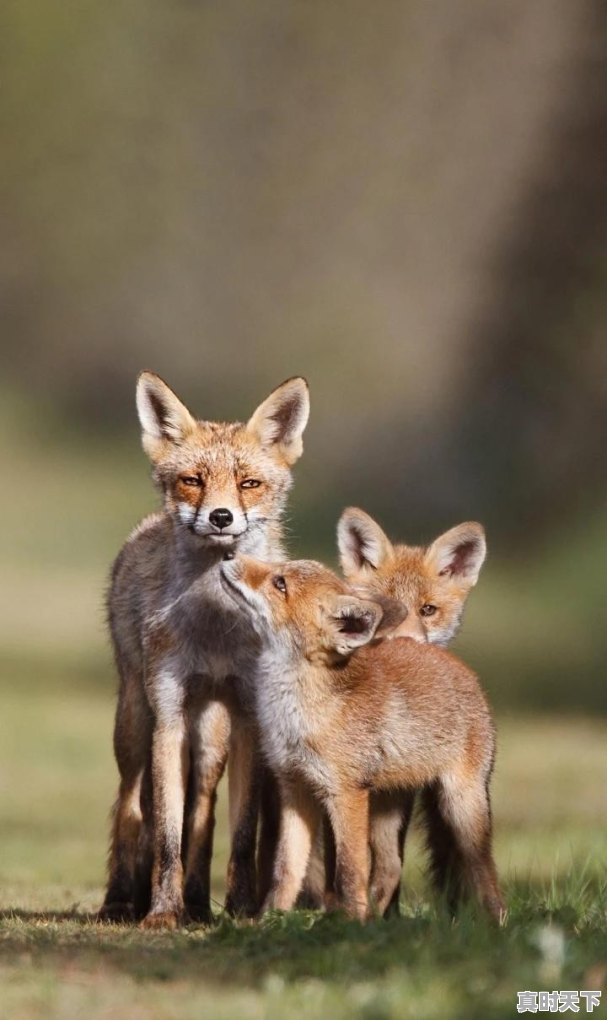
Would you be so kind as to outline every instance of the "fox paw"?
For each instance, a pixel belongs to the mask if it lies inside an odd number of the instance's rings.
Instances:
[[[210,906],[186,901],[185,908],[185,913],[188,920],[194,923],[205,925],[210,925],[214,923],[214,918]]]
[[[179,924],[180,916],[176,911],[166,911],[148,913],[140,924],[140,928],[146,930],[175,930]]]
[[[96,918],[99,923],[132,923],[135,919],[135,913],[133,904],[128,902],[112,902],[108,903],[104,903],[98,912]]]
[[[249,897],[241,898],[228,896],[225,903],[225,911],[230,917],[237,918],[251,918],[257,915],[258,909],[256,899]]]

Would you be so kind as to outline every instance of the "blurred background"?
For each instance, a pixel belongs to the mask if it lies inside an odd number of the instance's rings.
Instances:
[[[66,871],[100,891],[106,819],[115,783],[110,734],[115,679],[104,627],[103,593],[111,560],[137,519],[155,506],[134,409],[135,373],[145,366],[159,372],[200,417],[242,419],[285,377],[303,373],[311,383],[312,413],[291,502],[291,551],[334,559],[335,522],[344,504],[360,504],[400,540],[424,543],[463,519],[479,519],[488,529],[489,558],[471,602],[459,650],[479,671],[501,718],[510,762],[523,792],[544,767],[554,795],[531,800],[547,839],[561,817],[580,817],[580,856],[605,817],[605,627],[607,379],[607,10],[601,0],[542,0],[352,3],[143,0],[47,4],[34,0],[5,0],[0,11],[0,129],[2,160],[0,447],[2,453],[0,635],[4,736],[0,785],[6,817],[5,870],[13,882],[39,874],[64,884]],[[525,829],[531,815],[514,803],[497,767],[502,817]]]

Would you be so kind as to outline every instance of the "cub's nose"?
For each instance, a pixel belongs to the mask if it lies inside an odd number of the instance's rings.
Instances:
[[[211,524],[220,529],[229,526],[233,521],[233,515],[229,509],[225,508],[217,508],[210,512],[209,516],[209,520]]]

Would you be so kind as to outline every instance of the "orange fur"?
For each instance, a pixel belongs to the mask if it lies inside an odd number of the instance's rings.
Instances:
[[[343,573],[349,583],[368,596],[381,595],[396,599],[407,608],[407,618],[393,631],[394,636],[411,636],[417,640],[446,645],[458,632],[467,597],[475,584],[486,555],[486,545],[483,526],[476,522],[466,522],[447,531],[426,547],[392,544],[376,521],[359,508],[348,508],[342,514],[338,524],[338,543]]]
[[[459,631],[466,599],[476,582],[486,554],[484,530],[477,522],[466,522],[447,531],[426,547],[393,544],[375,520],[359,508],[348,508],[342,513],[337,529],[339,552],[344,576],[361,594],[374,598],[387,596],[397,600],[408,610],[404,621],[392,631],[392,636],[408,636],[417,641],[435,643],[446,646]],[[389,910],[398,910],[400,895],[400,879],[406,834],[413,810],[414,790],[405,794],[384,794],[371,797],[371,896],[376,909],[382,914]],[[431,819],[427,818],[429,843],[434,837]],[[432,809],[426,797],[423,802],[426,815]],[[330,869],[327,875],[328,892],[331,888]]]
[[[488,791],[494,752],[494,729],[487,703],[474,674],[446,651],[402,638],[373,644],[386,612],[386,606],[352,593],[352,589],[321,565],[307,560],[272,566],[243,557],[222,565],[225,587],[252,622],[264,643],[256,687],[256,707],[265,753],[279,780],[284,812],[273,882],[265,907],[291,907],[304,877],[310,847],[322,808],[327,810],[335,837],[338,892],[347,911],[362,919],[368,914],[368,790],[386,791],[419,788],[435,792],[439,817],[452,836],[462,861],[459,878],[495,918],[504,910],[491,853],[491,820]]]

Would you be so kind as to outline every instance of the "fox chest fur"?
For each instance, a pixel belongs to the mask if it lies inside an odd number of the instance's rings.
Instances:
[[[130,674],[142,676],[148,699],[153,710],[160,715],[203,704],[209,700],[224,701],[230,709],[249,714],[252,706],[252,684],[259,654],[259,641],[249,622],[226,594],[219,580],[221,555],[193,555],[191,550],[176,548],[171,523],[163,513],[145,518],[127,542],[114,567],[109,598],[110,625],[122,659],[121,666]],[[252,539],[257,555],[268,557],[280,551],[262,535]]]
[[[265,650],[258,659],[255,675],[255,708],[261,734],[264,753],[270,767],[278,773],[296,775],[303,779],[321,794],[334,792],[338,785],[337,776],[330,762],[320,751],[318,744],[318,728],[316,711],[309,711],[310,692],[305,690],[297,671],[289,665]],[[324,702],[321,695],[317,708]]]
[[[248,711],[250,678],[259,644],[246,616],[242,617],[220,585],[220,567],[225,556],[248,552],[265,561],[282,555],[280,520],[292,481],[291,468],[301,454],[309,409],[308,386],[301,377],[285,381],[257,409],[246,424],[198,421],[160,377],[143,371],[137,384],[137,408],[142,431],[142,444],[151,461],[154,480],[162,494],[164,511],[146,518],[133,532],[114,564],[108,602],[110,623],[124,702],[133,683],[140,692],[142,684],[156,718],[181,712],[184,707],[211,699],[231,701],[229,707]]]

